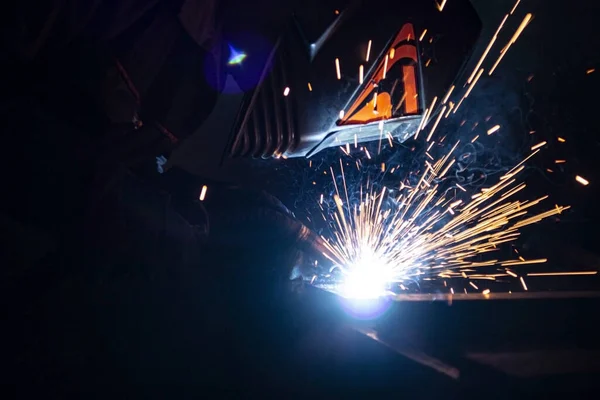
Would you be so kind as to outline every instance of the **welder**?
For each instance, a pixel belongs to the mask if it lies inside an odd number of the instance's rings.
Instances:
[[[264,192],[241,185],[252,177],[251,158],[310,157],[325,148],[379,139],[381,121],[402,142],[419,127],[435,92],[449,88],[472,47],[480,28],[477,23],[459,33],[451,30],[457,20],[477,17],[467,1],[450,2],[444,15],[417,2],[389,2],[389,18],[361,1],[282,2],[225,0],[221,1],[97,1],[91,2],[19,2],[13,24],[8,25],[15,39],[5,41],[3,56],[13,68],[2,113],[9,130],[20,134],[10,136],[8,146],[23,150],[8,154],[8,165],[26,165],[27,183],[10,176],[4,184],[15,195],[3,199],[3,211],[27,229],[41,229],[55,239],[54,249],[33,262],[25,274],[11,293],[39,316],[35,323],[17,313],[18,339],[31,345],[15,372],[17,380],[32,372],[38,383],[78,381],[87,386],[90,382],[123,380],[130,384],[210,382],[229,374],[237,379],[274,379],[271,363],[282,361],[273,336],[262,337],[270,317],[293,268],[312,262],[322,251],[319,238],[300,223],[280,201]],[[418,44],[417,35],[426,27],[448,40],[424,79],[421,57],[434,57]],[[263,362],[245,360],[270,346],[278,350]],[[411,16],[404,22],[397,22],[401,11]]]
[[[18,3],[21,10],[17,15],[16,38],[6,46],[21,62],[15,71],[14,88],[17,98],[24,98],[27,92],[36,102],[25,107],[19,104],[5,111],[9,121],[18,125],[25,117],[14,113],[38,114],[49,110],[70,126],[58,128],[62,134],[30,137],[22,133],[11,138],[16,148],[41,147],[46,159],[28,151],[14,155],[20,165],[34,162],[36,179],[30,179],[25,189],[20,181],[14,182],[15,192],[28,193],[31,197],[47,188],[47,174],[63,175],[62,181],[78,173],[65,189],[71,192],[60,201],[89,204],[85,211],[90,219],[98,204],[106,203],[105,195],[114,189],[123,175],[133,175],[158,189],[166,189],[189,219],[193,201],[197,200],[202,180],[175,168],[161,176],[157,172],[157,168],[163,171],[171,167],[157,165],[155,160],[168,158],[171,151],[201,126],[215,106],[218,94],[224,87],[227,44],[219,38],[231,23],[227,15],[229,6],[235,8],[237,2],[189,1],[136,1],[115,3],[102,1],[69,5],[58,3],[48,11],[45,19],[30,15],[36,4]],[[63,226],[67,220],[78,220],[83,216],[73,212],[81,207],[62,206],[65,212],[61,214],[47,198],[33,210],[17,197],[6,199],[8,209],[23,215],[36,214],[45,225]],[[241,180],[232,174],[215,174],[218,165],[213,164],[201,171],[204,178],[213,178],[207,203],[223,192],[231,191],[231,197],[244,199],[243,190],[220,187],[217,180],[235,184]],[[222,153],[222,143],[211,143],[228,134],[222,129],[208,142],[206,151],[196,157],[203,159]],[[281,13],[271,6],[267,19],[278,20]],[[181,177],[188,175],[189,185],[181,185]],[[267,204],[272,202],[269,196],[263,195]],[[236,213],[233,206],[224,213]],[[213,221],[213,231],[220,229]],[[168,184],[176,179],[178,185]],[[242,207],[243,201],[234,206]]]
[[[86,388],[98,382],[123,383],[221,383],[225,373],[236,380],[257,376],[242,355],[258,355],[254,349],[266,346],[256,334],[259,323],[268,326],[269,304],[276,304],[278,282],[287,280],[289,270],[301,260],[302,242],[309,251],[311,234],[277,199],[259,190],[243,189],[234,175],[225,180],[195,176],[178,168],[156,164],[202,124],[214,106],[220,83],[204,77],[211,63],[218,65],[218,49],[202,47],[214,31],[201,32],[188,24],[216,24],[216,11],[209,2],[184,2],[179,9],[168,1],[148,5],[144,2],[99,2],[89,9],[65,6],[50,10],[43,24],[56,24],[49,29],[40,29],[31,46],[8,46],[15,67],[4,114],[8,129],[20,135],[9,135],[7,146],[18,150],[8,155],[7,165],[21,165],[25,178],[7,177],[5,185],[13,196],[3,196],[3,214],[24,231],[40,231],[54,242],[50,250],[28,263],[26,271],[21,259],[31,242],[14,240],[23,250],[6,259],[15,282],[6,292],[15,306],[11,329],[13,360],[18,360],[7,380],[13,383],[55,384]],[[205,201],[198,200],[202,185],[209,187]],[[114,21],[122,17],[136,17],[120,26]],[[26,18],[34,5],[21,3]],[[36,31],[36,27],[24,25],[22,30]],[[251,364],[261,366],[259,358]]]

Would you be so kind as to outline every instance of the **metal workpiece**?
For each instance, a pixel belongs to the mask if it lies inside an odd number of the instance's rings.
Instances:
[[[365,352],[364,369],[379,367],[368,359],[380,351],[388,354],[398,374],[395,379],[391,376],[386,384],[409,389],[411,385],[407,378],[419,371],[434,382],[440,382],[456,393],[467,393],[474,388],[491,385],[505,395],[530,391],[547,393],[567,389],[574,392],[587,392],[597,385],[591,376],[600,376],[600,346],[595,338],[595,328],[600,320],[600,315],[595,311],[600,304],[600,292],[542,292],[496,293],[485,296],[479,293],[450,295],[432,294],[406,294],[368,300],[345,299],[339,295],[314,286],[306,286],[299,296],[295,312],[311,325],[313,334],[321,341],[314,347],[326,347],[342,359],[355,352]],[[413,388],[423,384],[412,383]],[[348,345],[351,339],[353,348]]]

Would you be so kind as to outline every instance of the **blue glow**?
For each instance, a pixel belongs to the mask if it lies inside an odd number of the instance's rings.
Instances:
[[[228,61],[228,65],[240,65],[244,60],[247,56],[244,52],[236,50],[233,46],[229,44],[230,53]]]
[[[371,320],[379,318],[389,310],[393,301],[390,296],[381,296],[381,297],[369,299],[346,298],[342,297],[340,299],[342,307],[347,314],[354,318],[362,320]]]

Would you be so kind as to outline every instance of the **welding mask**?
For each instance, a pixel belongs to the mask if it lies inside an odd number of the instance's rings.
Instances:
[[[227,67],[246,93],[231,134],[226,151],[228,157],[309,157],[326,148],[372,141],[391,134],[401,142],[413,135],[421,123],[427,107],[435,96],[443,96],[461,74],[481,31],[481,23],[469,0],[444,1],[443,7],[435,1],[398,0],[366,1],[344,1],[320,0],[304,2],[281,20],[281,28],[277,34],[247,30],[237,35],[231,35],[227,45],[229,53]]]

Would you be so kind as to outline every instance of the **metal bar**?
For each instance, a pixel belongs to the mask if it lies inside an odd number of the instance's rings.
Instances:
[[[400,302],[413,301],[421,302],[444,301],[448,302],[476,300],[480,301],[485,300],[540,300],[551,299],[600,298],[600,291],[560,291],[554,292],[548,291],[546,292],[515,292],[491,293],[487,294],[475,293],[466,294],[462,293],[452,294],[399,294],[394,296],[392,300]]]

